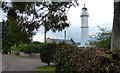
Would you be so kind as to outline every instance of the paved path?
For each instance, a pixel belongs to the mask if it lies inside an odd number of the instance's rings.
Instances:
[[[47,64],[41,62],[40,60],[28,58],[19,58],[11,56],[6,55],[2,55],[2,70],[5,71],[34,71],[35,69],[36,68],[40,66],[43,66]]]

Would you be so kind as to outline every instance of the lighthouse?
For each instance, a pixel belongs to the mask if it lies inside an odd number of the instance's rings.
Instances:
[[[88,15],[88,10],[85,6],[85,3],[83,8],[82,8],[81,21],[81,45],[79,46],[84,47],[86,47],[89,43],[88,38],[89,40],[89,30],[88,21],[89,13]]]

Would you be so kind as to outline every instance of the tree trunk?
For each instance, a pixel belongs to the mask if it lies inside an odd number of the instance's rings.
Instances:
[[[120,49],[120,1],[118,2],[114,2],[114,18],[113,22],[112,35],[111,45],[111,49]]]

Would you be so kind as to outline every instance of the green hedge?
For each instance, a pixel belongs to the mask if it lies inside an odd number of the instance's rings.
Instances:
[[[43,43],[36,44],[32,43],[33,44],[29,44],[27,45],[22,47],[20,51],[27,53],[39,53],[41,48],[42,48]]]

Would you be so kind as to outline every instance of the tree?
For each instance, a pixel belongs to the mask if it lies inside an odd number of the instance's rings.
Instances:
[[[111,31],[106,29],[107,28],[101,28],[99,27],[100,32],[99,32],[95,35],[94,35],[90,38],[93,40],[90,40],[90,45],[94,47],[100,48],[111,49]]]
[[[119,0],[117,1],[119,2],[114,2],[114,18],[113,23],[112,34],[111,47],[113,49],[120,49],[120,1]],[[116,1],[118,0],[116,0],[114,0]]]
[[[24,9],[27,4],[28,3],[22,3],[14,2],[10,4],[6,3],[8,2],[4,2],[3,1],[2,6],[3,11],[7,13],[7,16],[8,20],[7,18],[8,24],[7,26],[8,32],[6,33],[12,37],[12,40],[16,41],[14,42],[18,44],[21,43],[27,43],[31,41],[31,35],[33,35],[32,32],[28,33],[30,32],[27,32],[30,31],[34,31],[30,29],[27,29],[29,30],[28,31],[27,30],[26,32],[27,28],[24,27],[26,26],[23,26],[22,22],[21,25],[17,22],[19,21],[18,18],[18,12],[22,12],[26,9]],[[32,27],[28,27],[30,28]],[[35,28],[34,26],[33,28]],[[25,37],[22,37],[23,36]]]
[[[67,17],[66,12],[67,14],[68,9],[72,6],[75,5],[74,2],[52,2],[48,3],[44,2],[42,4],[43,8],[42,6],[43,10],[46,10],[39,15],[37,16],[42,16],[40,20],[41,20],[41,25],[45,26],[44,27],[45,33],[45,38],[44,39],[46,43],[46,33],[50,30],[52,30],[54,32],[58,30],[59,31],[60,31],[66,28],[67,26],[68,28],[70,24],[69,23],[67,20],[68,20]]]
[[[77,2],[78,1],[74,0],[70,2],[46,2],[46,1],[34,3],[35,2],[31,3],[25,3],[11,2],[12,4],[10,9],[5,2],[4,4],[3,2],[2,9],[3,7],[4,11],[8,11],[8,19],[10,24],[9,28],[10,34],[11,35],[15,38],[17,38],[14,40],[19,40],[20,38],[20,37],[15,37],[18,36],[26,35],[26,39],[24,39],[23,40],[21,36],[21,40],[22,39],[21,41],[24,41],[25,40],[29,38],[31,40],[32,40],[32,36],[35,35],[36,32],[39,27],[39,26],[43,25],[45,29],[45,37],[47,32],[47,31],[51,30],[55,32],[56,30],[60,31],[64,29],[70,25],[68,21],[66,20],[68,20],[66,14],[67,10],[72,6],[76,6]],[[16,32],[14,31],[17,30],[17,31],[22,34],[18,34],[14,35],[12,33]],[[38,9],[35,8],[38,7]],[[15,26],[16,28],[13,27]],[[46,37],[45,38],[46,40]]]
[[[7,24],[8,25],[7,21],[4,21],[3,19],[2,26],[2,51],[3,49],[2,53],[7,54],[8,51],[10,51],[10,47],[14,45],[14,42],[9,34],[7,34],[8,32]]]

